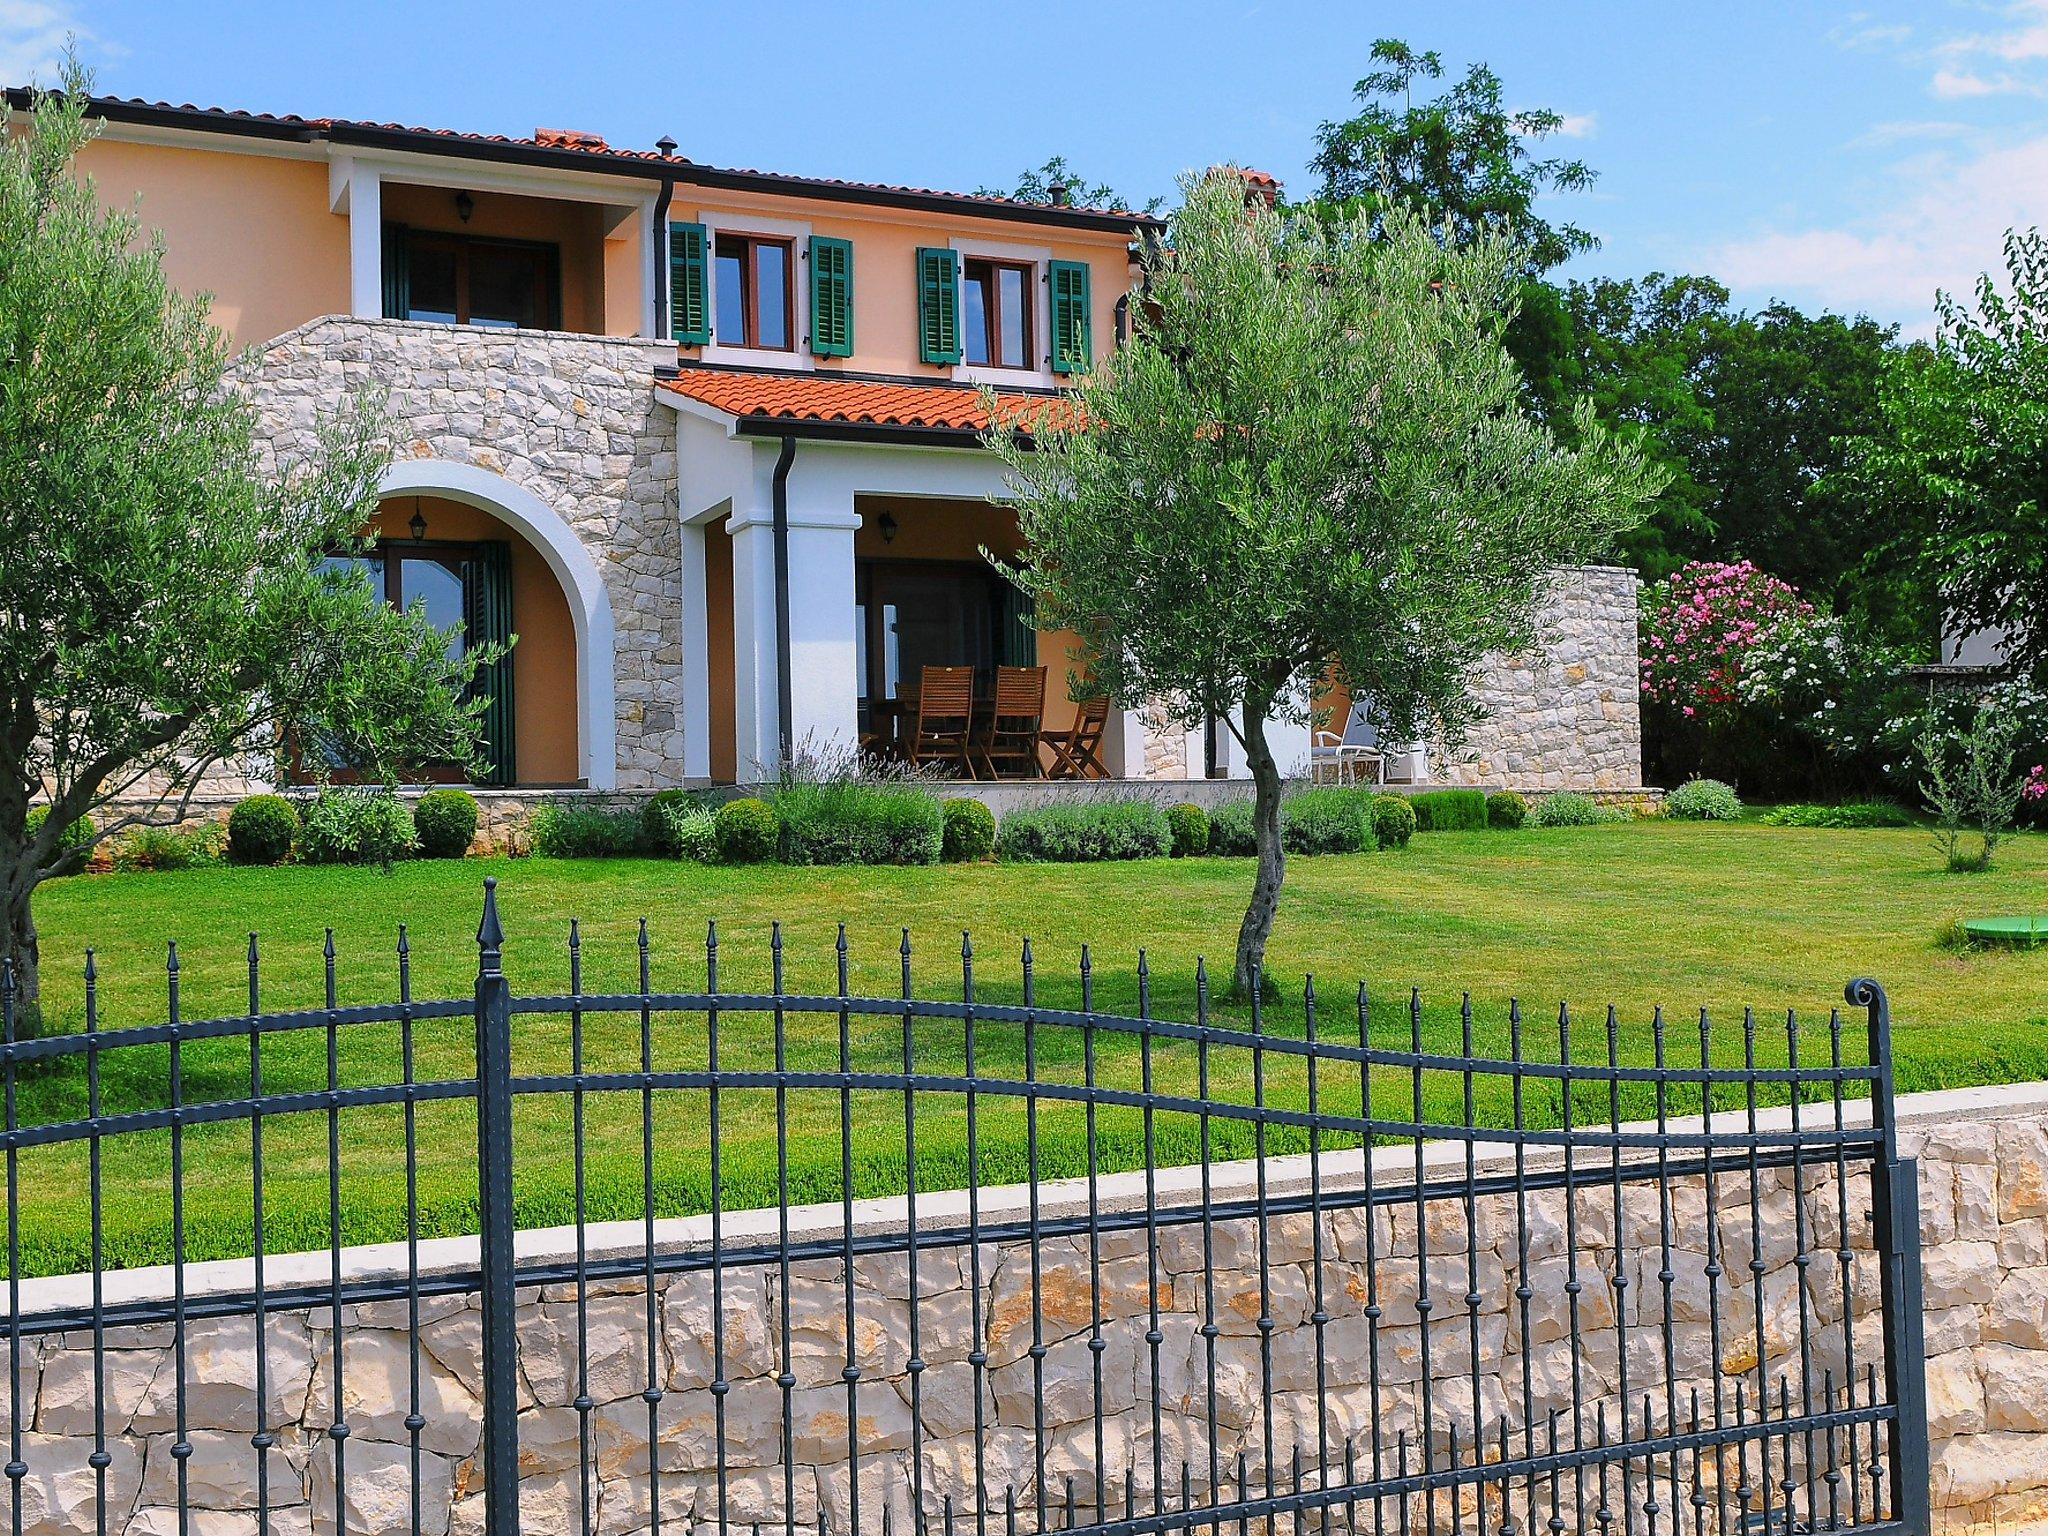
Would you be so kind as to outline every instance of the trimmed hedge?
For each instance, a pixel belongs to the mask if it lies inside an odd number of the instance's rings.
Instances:
[[[1381,794],[1373,798],[1371,809],[1371,826],[1376,844],[1381,850],[1407,847],[1417,829],[1418,817],[1406,796]]]
[[[610,810],[576,806],[551,805],[542,807],[531,820],[531,847],[536,856],[565,859],[628,856],[639,849],[641,813],[627,810]]]
[[[1171,853],[1174,858],[1201,855],[1209,850],[1211,831],[1210,816],[1201,807],[1190,803],[1180,803],[1167,808],[1166,815],[1172,844]]]
[[[413,851],[416,829],[411,812],[390,792],[365,788],[332,788],[322,791],[302,814],[301,855],[309,863],[376,864],[387,866]]]
[[[1354,789],[1331,787],[1302,791],[1284,802],[1282,808],[1282,845],[1289,852],[1306,856],[1361,852],[1367,845],[1370,834],[1370,795]]]
[[[1173,841],[1165,814],[1155,803],[1144,799],[1107,799],[1073,804],[1055,804],[1014,812],[999,824],[997,846],[1001,858],[1014,862],[1087,862],[1166,857]]]
[[[941,856],[946,862],[982,862],[993,856],[997,832],[997,819],[987,805],[971,798],[955,797],[941,802],[942,837]]]
[[[1488,826],[1486,797],[1483,791],[1475,789],[1448,789],[1420,793],[1406,797],[1417,818],[1418,830],[1425,832],[1483,830]]]
[[[1517,830],[1523,826],[1528,817],[1528,804],[1523,796],[1513,791],[1501,791],[1488,796],[1486,803],[1488,825],[1497,830]]]
[[[843,780],[818,783],[797,783],[776,791],[770,804],[780,827],[778,850],[782,862],[795,865],[925,865],[939,862],[943,843],[943,819],[937,800],[923,789]]]
[[[1664,809],[1667,815],[1677,820],[1731,822],[1740,820],[1742,813],[1741,801],[1732,787],[1722,781],[1706,778],[1695,778],[1670,791],[1665,798]]]
[[[238,864],[275,865],[289,858],[301,825],[300,814],[289,800],[274,794],[260,794],[245,798],[234,806],[227,821],[227,850],[230,860]]]
[[[60,848],[70,851],[90,844],[98,832],[91,818],[87,816],[74,821],[65,831],[60,840]],[[31,841],[39,834],[49,817],[50,807],[39,804],[28,811],[25,822],[26,837]]]
[[[779,850],[781,825],[774,807],[761,799],[749,797],[726,802],[715,815],[715,832],[719,857],[730,863],[755,863],[773,861]]]
[[[445,788],[431,791],[423,795],[414,807],[413,816],[420,857],[434,859],[455,859],[465,857],[475,836],[479,818],[479,807],[474,797],[462,789]]]

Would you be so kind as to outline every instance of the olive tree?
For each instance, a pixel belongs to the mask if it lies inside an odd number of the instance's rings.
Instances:
[[[176,821],[209,771],[228,761],[271,758],[295,740],[385,777],[424,760],[472,759],[478,730],[463,688],[484,655],[463,657],[421,614],[389,610],[361,578],[326,557],[360,548],[388,451],[376,402],[360,402],[323,428],[317,450],[298,463],[265,464],[253,404],[233,387],[232,357],[202,298],[175,294],[135,212],[105,209],[75,160],[93,131],[82,111],[88,82],[74,63],[60,92],[38,97],[25,127],[0,145],[0,968],[10,970],[18,1030],[40,1026],[38,954],[31,899],[41,881],[81,869],[94,844],[137,824]]]
[[[1249,989],[1262,965],[1284,878],[1281,809],[1284,770],[1266,738],[1269,724],[1306,717],[1314,688],[1330,678],[1369,708],[1384,734],[1456,747],[1476,715],[1469,679],[1483,656],[1529,639],[1547,574],[1599,554],[1659,490],[1662,476],[1580,410],[1566,449],[1522,409],[1519,375],[1503,344],[1519,273],[1508,238],[1481,230],[1464,239],[1397,203],[1332,221],[1262,206],[1227,172],[1188,180],[1166,239],[1146,251],[1128,340],[1076,387],[1071,405],[998,420],[986,439],[1004,461],[1027,552],[1010,575],[1036,598],[1037,623],[1089,635],[1095,681],[1124,701],[1144,700],[1182,727],[1223,720],[1241,744],[1256,789],[1257,874],[1236,947],[1235,986]]]

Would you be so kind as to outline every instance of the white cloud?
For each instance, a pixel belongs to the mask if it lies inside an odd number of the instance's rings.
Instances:
[[[1588,112],[1580,114],[1563,114],[1557,133],[1563,137],[1575,139],[1589,139],[1597,133],[1597,113]]]
[[[2014,24],[2002,30],[1966,34],[1948,39],[1938,46],[1937,52],[1954,57],[1987,57],[2010,63],[2040,62],[2048,59],[2048,0],[2015,0],[2002,11]]]
[[[1958,100],[2017,94],[2039,95],[2043,90],[2038,83],[2029,81],[2010,71],[1985,74],[1972,69],[1944,65],[1937,69],[1930,82],[1929,89],[1936,98],[1947,100]]]
[[[1833,227],[1777,228],[1722,244],[1703,266],[1736,287],[1905,321],[1908,335],[1930,331],[1935,290],[1967,292],[1981,272],[1999,269],[2005,230],[2048,222],[2048,134],[2017,142],[1920,155],[1896,164],[1874,189],[1874,214]]]
[[[34,0],[0,0],[0,82],[10,86],[54,83],[67,41],[75,39],[81,45],[93,40],[93,35],[66,6]]]
[[[1912,35],[1911,26],[1875,22],[1868,12],[1858,11],[1849,14],[1826,34],[1829,40],[1840,48],[1859,51],[1866,50],[1892,51],[1906,43]]]
[[[1847,143],[1846,147],[1852,149],[1883,149],[1906,143],[1950,140],[1967,135],[1971,131],[1966,124],[1949,120],[1898,120],[1877,123]]]

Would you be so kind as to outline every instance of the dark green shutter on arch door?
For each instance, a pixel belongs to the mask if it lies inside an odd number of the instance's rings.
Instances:
[[[499,540],[478,545],[465,586],[465,638],[469,643],[510,645],[514,636],[509,551],[509,545]],[[480,720],[482,741],[480,783],[498,788],[515,783],[513,658],[509,650],[490,665],[478,669],[472,684],[473,693],[486,701]]]
[[[1032,626],[1035,610],[1035,600],[1031,594],[1004,580],[999,583],[999,610],[998,659],[1001,666],[1028,667],[1038,665],[1037,631]]]
[[[384,319],[407,319],[410,305],[407,232],[402,225],[386,225],[382,233],[382,311]]]

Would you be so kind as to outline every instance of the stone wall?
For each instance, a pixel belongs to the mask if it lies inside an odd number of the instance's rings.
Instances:
[[[1102,1371],[1104,1498],[1149,1500],[1155,1402],[1172,1499],[1185,1461],[1197,1500],[1207,1492],[1212,1339],[1220,1460],[1264,1481],[1262,1385],[1270,1371],[1275,1463],[1317,1447],[1316,1382],[1328,1382],[1332,1446],[1420,1458],[1419,1379],[1431,1373],[1435,1454],[1503,1420],[1520,1455],[1522,1424],[1566,1424],[1614,1434],[1622,1370],[1661,1428],[1667,1360],[1677,1399],[1730,1400],[1763,1377],[1798,1389],[1797,1339],[1810,1331],[1816,1372],[1882,1366],[1866,1179],[1809,1165],[1764,1173],[1754,1203],[1746,1175],[1630,1184],[1618,1212],[1606,1187],[1583,1190],[1571,1211],[1558,1193],[1480,1196],[1469,1229],[1463,1201],[1326,1212],[1319,1242],[1307,1212],[1274,1218],[1263,1253],[1251,1221],[1164,1225],[1154,1261],[1141,1225],[1086,1240],[1013,1241],[927,1247],[917,1266],[920,1375],[911,1386],[910,1270],[902,1254],[857,1257],[851,1322],[864,1531],[887,1509],[906,1531],[916,1443],[930,1512],[972,1513],[977,1464],[998,1510],[1011,1488],[1028,1503],[1037,1441],[1034,1382],[1042,1371],[1047,1479],[1088,1503],[1096,1489],[1095,1371]],[[650,1526],[648,1390],[653,1387],[663,1529],[716,1530],[715,1353],[722,1318],[729,1521],[783,1521],[783,1370],[789,1372],[796,1520],[847,1526],[849,1320],[836,1256],[795,1262],[786,1297],[773,1262],[728,1271],[720,1315],[703,1269],[659,1277],[652,1339],[644,1289],[628,1277],[589,1288],[586,1378],[573,1285],[527,1289],[519,1304],[522,1487],[529,1530],[579,1530],[581,1401],[587,1402],[595,1531],[633,1534]],[[1902,1100],[1902,1150],[1920,1161],[1936,1527],[2011,1525],[2048,1513],[2048,1084]],[[340,1362],[346,1528],[356,1536],[411,1529],[412,1325],[404,1299],[344,1306]],[[334,1530],[335,1336],[323,1307],[266,1319],[264,1405],[271,1532]],[[199,1532],[251,1536],[257,1486],[255,1332],[249,1319],[193,1321],[184,1353],[186,1473]],[[178,1360],[166,1325],[110,1329],[105,1340],[108,1531],[166,1536],[176,1525]],[[420,1529],[430,1536],[479,1530],[480,1324],[473,1297],[427,1296],[417,1322]],[[94,1525],[92,1336],[73,1331],[23,1342],[23,1536],[90,1530]],[[1760,1463],[1728,1455],[1678,1469],[1715,1498],[1761,1476]],[[25,1283],[23,1317],[89,1301],[88,1278]],[[189,1267],[187,1305],[249,1282],[246,1262]],[[837,1205],[792,1210],[793,1238],[837,1244],[844,1232]],[[723,1238],[736,1248],[774,1243],[779,1212],[729,1214]],[[108,1303],[170,1294],[165,1270],[107,1275]],[[345,1252],[351,1279],[403,1276],[402,1246]],[[270,1285],[326,1284],[327,1255],[271,1258]],[[1198,1208],[1199,1171],[1173,1168],[1155,1181],[1162,1210]],[[592,1262],[637,1253],[637,1222],[589,1228]],[[925,1239],[965,1224],[962,1195],[921,1197]],[[1146,1181],[1126,1174],[1100,1182],[1105,1213],[1142,1211]],[[424,1242],[423,1272],[475,1265],[473,1239]],[[709,1234],[702,1218],[659,1224],[664,1251],[702,1252]],[[1043,1220],[1086,1209],[1085,1182],[1041,1186]],[[901,1231],[900,1201],[857,1203],[854,1232]],[[1252,1164],[1211,1169],[1219,1205],[1255,1194]],[[983,1190],[983,1221],[1023,1221],[1027,1192]],[[1269,1198],[1304,1192],[1306,1158],[1268,1163]],[[570,1233],[524,1234],[521,1261],[568,1260]],[[1358,1187],[1359,1153],[1323,1158],[1326,1194]],[[1413,1176],[1413,1152],[1385,1147],[1373,1165],[1382,1186]],[[1432,1181],[1461,1173],[1463,1149],[1440,1143],[1425,1150]],[[1613,1496],[1639,1508],[1658,1494],[1640,1472]],[[1777,1445],[1774,1478],[1805,1465],[1799,1446]],[[1600,1523],[1567,1501],[1563,1529]],[[1424,1292],[1436,1296],[1426,1342],[1417,1321]],[[1512,1161],[1489,1148],[1480,1172],[1505,1173]],[[1718,1284],[1721,1333],[1710,1330],[1707,1293]],[[1866,1482],[1868,1455],[1835,1448]],[[976,1350],[987,1364],[976,1420]]]
[[[1558,574],[1541,606],[1537,640],[1528,650],[1489,658],[1480,671],[1474,690],[1487,715],[1470,732],[1465,748],[1451,761],[1432,761],[1437,777],[1448,783],[1540,789],[1629,789],[1642,784],[1637,594],[1640,583],[1633,571],[1614,567],[1586,567]]]
[[[316,428],[354,391],[384,389],[397,432],[397,458],[442,460],[485,469],[534,493],[576,533],[603,576],[614,614],[618,786],[663,786],[683,776],[681,534],[675,511],[676,466],[674,420],[652,397],[654,367],[674,360],[674,345],[658,341],[329,317],[290,331],[251,354],[247,375],[273,458],[286,461],[314,450]]]

